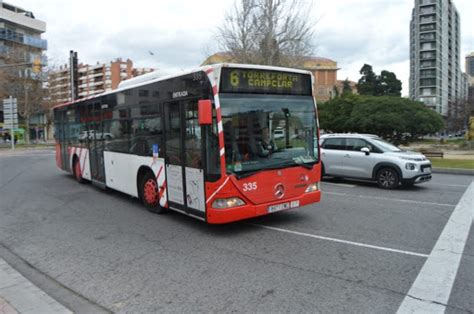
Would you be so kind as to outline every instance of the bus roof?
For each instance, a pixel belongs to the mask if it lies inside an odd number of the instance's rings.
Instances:
[[[260,65],[225,63],[221,63],[219,64],[213,64],[187,70],[177,74],[162,76],[161,77],[157,70],[131,79],[126,80],[120,83],[119,84],[117,89],[108,91],[98,94],[53,106],[53,109],[63,107],[86,100],[98,98],[107,95],[112,94],[152,83],[166,80],[201,71],[207,72],[210,68],[215,71],[225,67],[249,69],[257,69],[279,71],[313,75],[310,71],[291,68],[272,66]]]

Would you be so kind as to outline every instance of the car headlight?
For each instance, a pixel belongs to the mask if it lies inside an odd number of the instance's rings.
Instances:
[[[318,182],[310,184],[307,188],[306,187],[305,193],[318,191],[319,189],[319,182]]]
[[[212,207],[218,209],[222,209],[234,207],[238,206],[245,205],[245,202],[241,199],[237,197],[231,197],[233,198],[217,199],[212,203]]]
[[[416,170],[416,165],[413,163],[406,163],[405,166],[406,169],[409,170]]]

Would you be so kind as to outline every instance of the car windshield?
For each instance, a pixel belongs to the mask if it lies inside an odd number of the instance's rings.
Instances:
[[[384,140],[379,138],[374,138],[376,139],[371,139],[374,144],[380,149],[384,152],[400,152],[403,150],[396,146]]]
[[[317,162],[317,153],[314,148],[314,141],[317,135],[314,102],[311,96],[260,95],[248,94],[220,94],[224,130],[225,152],[227,171],[231,173],[242,174],[267,169],[274,169],[298,165],[307,166]]]

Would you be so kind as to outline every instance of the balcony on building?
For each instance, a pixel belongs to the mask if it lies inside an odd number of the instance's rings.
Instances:
[[[423,15],[419,17],[420,24],[431,23],[436,22],[436,15],[434,14],[430,14],[432,15]]]
[[[22,44],[45,50],[47,49],[47,41],[43,39],[27,35],[4,28],[0,28],[0,40],[6,40],[11,41]]]
[[[436,87],[436,78],[424,78],[420,79],[420,86],[423,87]]]
[[[436,58],[436,53],[432,51],[425,51],[420,53],[420,60],[424,61],[425,60],[430,60],[434,61]]]
[[[436,36],[435,32],[432,32],[428,33],[424,33],[420,34],[420,42],[434,41],[436,40]]]
[[[420,72],[420,78],[436,78],[436,70],[434,69],[421,69]]]
[[[436,0],[423,0],[419,1],[419,3],[420,7],[430,5],[435,4]]]
[[[426,6],[420,7],[420,15],[433,14],[437,13],[436,12],[436,10],[435,5],[430,5]]]
[[[432,31],[436,30],[436,23],[429,23],[431,24],[426,24],[420,25],[420,32]]]
[[[420,51],[429,51],[436,50],[436,42],[434,41],[430,41],[432,42],[424,42],[420,44]]]
[[[4,55],[8,54],[9,50],[9,47],[8,46],[0,45],[0,56],[3,55]]]

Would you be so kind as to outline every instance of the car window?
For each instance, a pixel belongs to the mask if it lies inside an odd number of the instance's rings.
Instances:
[[[367,142],[362,139],[354,138],[347,138],[346,141],[346,145],[345,143],[346,150],[355,151],[359,151],[364,147],[369,147],[370,150],[370,148],[367,143]]]
[[[326,140],[325,140],[322,146],[322,148],[327,149],[340,150],[344,150],[345,148],[344,144],[345,140],[344,138],[331,138]]]

